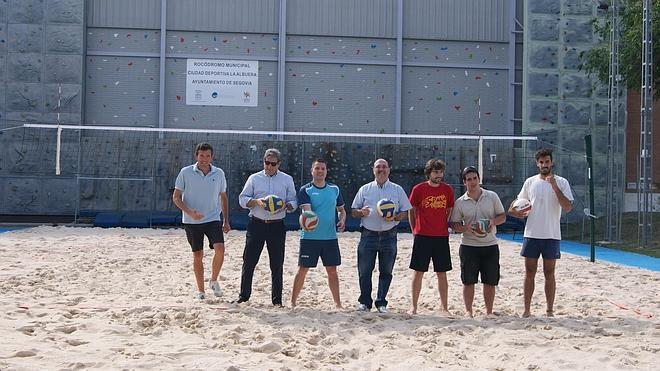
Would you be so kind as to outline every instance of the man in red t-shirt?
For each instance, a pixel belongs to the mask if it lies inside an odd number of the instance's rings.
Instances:
[[[437,276],[438,286],[441,302],[441,312],[449,314],[447,303],[448,287],[446,272],[452,269],[449,246],[448,220],[454,205],[454,192],[451,186],[443,182],[444,173],[446,166],[443,160],[431,159],[425,164],[424,173],[428,180],[414,186],[409,198],[413,207],[408,214],[410,225],[414,235],[414,241],[411,259],[410,268],[414,270],[412,284],[412,303],[411,314],[416,314],[419,295],[421,288],[424,273],[428,270],[430,261],[433,260],[433,266]]]

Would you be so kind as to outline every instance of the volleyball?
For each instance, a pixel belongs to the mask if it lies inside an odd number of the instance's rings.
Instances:
[[[301,212],[301,214],[299,218],[300,225],[303,230],[308,231],[314,230],[317,227],[318,223],[318,216],[314,212],[310,210],[311,211],[305,211]]]
[[[396,209],[396,205],[393,201],[386,199],[381,199],[377,204],[377,211],[380,216],[387,219],[391,218],[395,215]]]
[[[284,201],[280,198],[278,196],[270,194],[263,199],[262,199],[264,203],[264,209],[270,213],[275,213],[281,210],[285,205]]]
[[[470,227],[474,233],[476,237],[483,238],[487,236],[490,230],[489,225],[490,227],[490,220],[488,219],[480,219],[477,221],[475,221],[471,223]]]
[[[530,201],[526,199],[520,198],[519,198],[515,200],[513,204],[513,208],[518,211],[523,213],[523,216],[527,216],[531,210],[532,209],[532,205]]]

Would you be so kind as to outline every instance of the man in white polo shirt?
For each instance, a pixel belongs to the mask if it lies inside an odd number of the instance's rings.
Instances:
[[[372,273],[375,267],[376,256],[379,261],[379,282],[375,305],[379,313],[387,312],[387,302],[386,298],[392,279],[392,274],[397,252],[397,226],[400,221],[406,219],[408,212],[412,207],[405,192],[401,186],[389,180],[390,168],[388,162],[381,158],[374,161],[373,170],[375,180],[362,186],[358,191],[352,204],[352,217],[361,218],[361,236],[358,247],[358,267],[360,291],[358,311],[369,311],[374,303],[371,295],[372,287]],[[394,202],[397,211],[393,217],[386,219],[380,216],[376,209],[378,201],[384,199],[388,199]]]
[[[499,251],[496,234],[496,226],[505,222],[506,214],[500,199],[495,192],[484,189],[480,186],[480,176],[478,170],[473,166],[468,166],[462,172],[462,180],[468,191],[455,201],[450,220],[454,231],[462,233],[459,255],[461,264],[461,278],[463,285],[463,294],[466,316],[473,317],[473,305],[475,285],[480,275],[483,286],[483,295],[486,308],[486,316],[493,315],[493,306],[495,295],[495,288],[498,284],[500,276]],[[472,223],[481,221],[487,221],[486,234],[477,234],[471,227]]]
[[[183,221],[188,241],[192,249],[193,255],[193,269],[198,291],[194,298],[201,300],[205,299],[204,280],[203,253],[204,236],[208,238],[210,247],[214,252],[211,279],[208,284],[216,297],[222,296],[222,291],[217,280],[224,260],[224,239],[223,232],[228,233],[230,229],[228,207],[228,200],[226,192],[227,185],[225,175],[223,170],[210,164],[213,158],[213,147],[207,143],[200,143],[196,146],[195,153],[196,163],[182,169],[176,179],[173,200],[175,204],[183,213]],[[221,213],[225,222],[221,225]]]
[[[523,247],[520,254],[525,258],[524,303],[523,318],[531,315],[530,309],[539,257],[543,256],[543,270],[545,278],[546,316],[553,317],[553,307],[556,289],[555,272],[556,261],[560,258],[560,242],[561,238],[560,223],[562,210],[569,213],[572,208],[573,195],[568,180],[553,173],[552,149],[541,149],[535,154],[536,164],[539,170],[539,174],[526,179],[517,198],[527,199],[531,202],[532,208],[528,215],[524,233]],[[513,208],[513,202],[509,210],[510,214],[520,218],[525,217],[523,213]]]

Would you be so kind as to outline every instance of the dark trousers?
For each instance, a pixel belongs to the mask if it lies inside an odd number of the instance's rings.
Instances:
[[[283,270],[285,247],[286,230],[283,222],[277,222],[268,224],[257,221],[251,219],[248,223],[246,237],[246,243],[243,255],[240,297],[244,299],[249,299],[251,295],[254,270],[258,262],[265,243],[266,243],[270,264],[272,287],[271,295],[273,304],[278,305],[282,305],[283,277]]]
[[[357,251],[357,259],[359,278],[360,294],[358,302],[371,308],[374,303],[372,297],[372,273],[375,267],[376,258],[378,258],[379,270],[378,288],[375,303],[376,307],[387,306],[388,302],[386,298],[392,279],[392,275],[397,253],[397,233],[396,228],[383,232],[374,232],[363,228]]]

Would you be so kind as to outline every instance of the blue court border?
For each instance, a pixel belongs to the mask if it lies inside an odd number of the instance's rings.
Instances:
[[[6,227],[0,226],[0,233],[5,232],[22,229],[26,228],[27,227],[16,226]]]
[[[642,268],[654,271],[660,271],[660,258],[656,258],[649,256],[600,246],[596,246],[596,250],[595,255],[596,261],[602,260],[607,262]],[[575,255],[590,258],[590,245],[569,241],[561,241],[561,252]],[[515,242],[522,243],[523,239],[522,233],[515,234],[506,233],[497,234],[497,237],[501,239]]]

